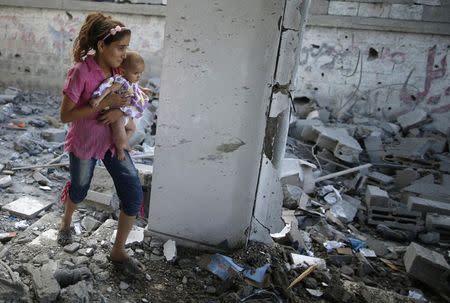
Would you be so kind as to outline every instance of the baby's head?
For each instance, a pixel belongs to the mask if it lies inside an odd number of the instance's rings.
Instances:
[[[139,81],[142,74],[145,68],[145,66],[144,59],[140,56],[138,52],[132,51],[127,51],[126,56],[121,65],[121,69],[122,68],[124,73],[123,75],[125,79],[132,83],[135,83]]]

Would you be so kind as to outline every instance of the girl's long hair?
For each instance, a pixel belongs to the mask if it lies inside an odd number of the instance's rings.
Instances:
[[[115,41],[119,41],[125,36],[131,34],[131,30],[127,29],[110,36],[105,39],[104,38],[111,32],[109,31],[117,26],[124,27],[124,24],[119,21],[112,19],[111,16],[106,16],[101,13],[98,12],[94,13],[90,13],[83,24],[77,37],[75,38],[73,46],[73,58],[74,62],[81,62],[91,49],[97,51],[97,47],[98,41],[104,39],[105,44],[107,45]]]

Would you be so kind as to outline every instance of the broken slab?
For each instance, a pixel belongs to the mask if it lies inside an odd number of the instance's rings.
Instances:
[[[390,157],[394,157],[412,159],[423,159],[425,155],[432,146],[432,141],[428,138],[412,138],[406,137],[408,138],[400,138],[399,142],[395,142],[386,146],[385,147],[385,158]]]
[[[384,155],[384,149],[383,144],[381,138],[381,134],[376,134],[378,135],[371,135],[365,138],[364,140],[365,150],[369,156],[370,162],[375,163],[381,163]]]
[[[427,121],[427,113],[425,110],[421,109],[416,109],[412,111],[397,117],[397,121],[401,126],[403,130],[418,126],[423,123]]]
[[[402,190],[402,196],[401,201],[406,204],[410,196],[415,195],[420,196],[421,198],[444,202],[450,202],[450,188],[438,184],[434,184],[419,182],[415,182]]]
[[[348,162],[355,163],[359,161],[359,156],[362,151],[360,144],[352,137],[348,133],[346,129],[340,128],[329,128],[320,126],[312,128],[318,133],[318,137],[316,143],[319,147],[325,148],[333,152],[334,156],[339,159]]]
[[[407,272],[415,278],[435,289],[448,292],[450,289],[449,281],[450,275],[450,267],[443,255],[422,246],[416,243],[411,243],[408,247],[404,256],[404,263]]]
[[[42,201],[30,196],[24,196],[2,207],[2,210],[7,211],[12,214],[20,217],[29,218],[33,218],[37,216],[40,212],[49,208],[53,203],[49,201]]]
[[[31,276],[33,282],[34,288],[38,302],[42,302],[45,303],[50,302],[54,302],[58,296],[61,290],[59,285],[57,281],[54,277],[54,274],[57,268],[57,263],[52,260],[42,266],[37,268],[31,265],[28,266],[28,270]]]
[[[387,192],[376,186],[370,185],[368,185],[366,190],[365,199],[366,205],[368,208],[376,206],[379,207],[388,207],[389,205],[389,196]]]
[[[450,203],[444,202],[440,202],[428,199],[421,198],[416,196],[409,196],[407,202],[407,206],[408,210],[417,211],[424,213],[435,213],[445,215],[450,215]]]
[[[31,246],[43,246],[47,247],[56,246],[58,245],[56,241],[57,241],[58,230],[54,229],[51,229],[47,230],[42,233],[32,241],[26,245]]]
[[[129,234],[125,244],[127,246],[136,243],[142,243],[144,239],[144,228],[136,226],[133,226],[133,227]],[[111,237],[110,242],[113,243],[114,243],[116,238],[117,232],[117,230],[114,230]]]
[[[397,170],[396,172],[395,181],[394,181],[397,188],[402,188],[407,186],[411,184],[416,180],[419,178],[420,174],[415,170],[411,168],[407,168],[403,170]]]

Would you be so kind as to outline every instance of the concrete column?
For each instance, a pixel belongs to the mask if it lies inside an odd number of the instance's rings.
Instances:
[[[275,79],[279,58],[282,24],[287,1],[256,0],[248,1],[235,0],[225,1],[168,1],[166,22],[163,66],[153,180],[149,216],[149,230],[162,236],[173,238],[182,244],[189,245],[229,248],[244,244],[250,236],[253,214],[258,204],[257,193],[266,187],[260,179],[261,168],[268,150],[272,150],[272,156],[284,151],[285,139],[276,139],[278,133],[286,135],[286,129],[274,125],[269,113],[286,116],[290,107],[285,93],[279,94],[279,110],[272,109]],[[265,200],[281,211],[281,200]],[[271,179],[264,174],[264,183],[273,183],[277,178],[276,172]],[[269,148],[274,146],[272,139],[276,140],[277,149]]]

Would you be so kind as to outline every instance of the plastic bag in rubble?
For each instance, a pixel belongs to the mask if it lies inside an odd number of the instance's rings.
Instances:
[[[408,295],[408,297],[412,299],[417,300],[424,302],[428,302],[429,301],[425,298],[423,293],[419,290],[409,290]]]
[[[342,200],[342,198],[339,191],[331,185],[326,185],[320,189],[319,194],[328,204],[334,204],[337,202]]]
[[[331,252],[338,248],[345,246],[345,243],[340,242],[336,241],[327,241],[323,243],[324,247],[326,248],[327,252]]]

